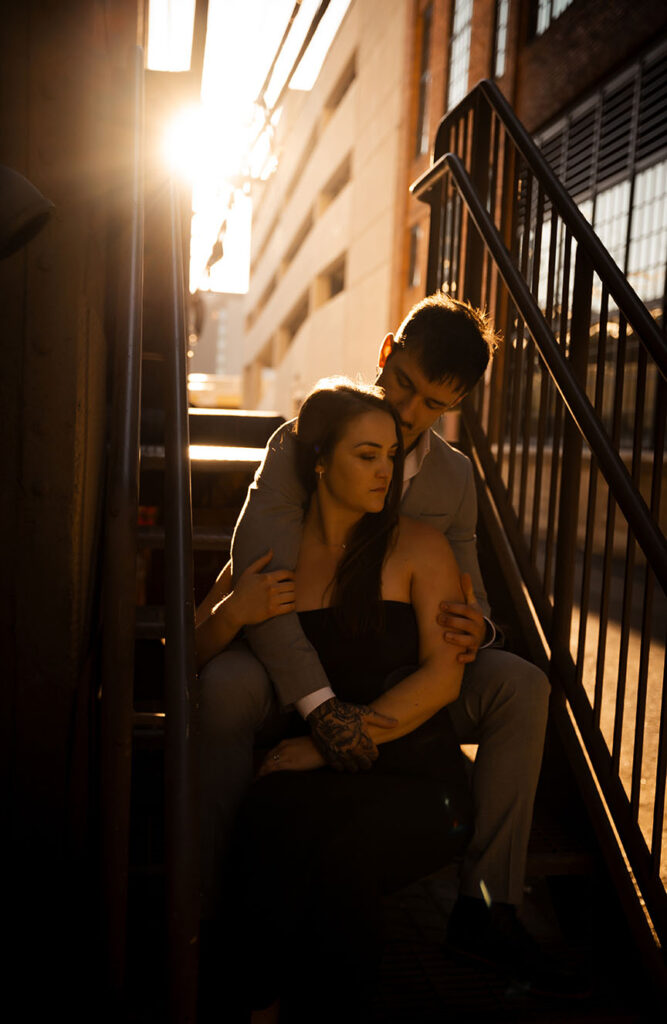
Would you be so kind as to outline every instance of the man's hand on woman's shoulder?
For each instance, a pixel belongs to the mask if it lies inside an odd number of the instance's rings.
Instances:
[[[377,746],[368,734],[366,730],[369,725],[390,728],[395,724],[395,720],[374,710],[366,705],[359,705],[345,702],[333,697],[321,704],[309,714],[307,720],[311,728],[312,739],[327,763],[336,770],[351,772],[370,769],[378,754]]]

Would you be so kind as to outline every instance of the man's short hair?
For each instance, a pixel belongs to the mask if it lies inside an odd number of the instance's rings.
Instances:
[[[463,395],[471,390],[484,373],[491,357],[498,346],[498,340],[487,314],[469,304],[442,293],[436,293],[415,304],[399,327],[394,338],[395,350],[405,349],[416,357],[426,377],[432,382],[453,384]]]

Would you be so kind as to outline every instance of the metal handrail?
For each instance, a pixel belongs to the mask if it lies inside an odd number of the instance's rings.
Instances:
[[[171,1019],[176,1022],[194,1021],[196,1010],[197,945],[199,919],[198,896],[198,852],[196,802],[196,773],[193,723],[195,704],[193,541],[189,452],[184,275],[179,193],[173,180],[170,184],[169,206],[171,237],[171,336],[165,352],[165,657],[165,790],[167,905],[169,943],[168,956]]]
[[[412,187],[413,194],[419,198],[432,188],[446,172],[450,171],[478,229],[490,251],[507,286],[523,317],[558,390],[580,432],[596,456],[603,474],[612,488],[619,505],[635,531],[639,542],[652,564],[660,582],[667,590],[667,543],[653,521],[645,502],[637,490],[627,469],[605,433],[588,399],[555,341],[533,296],[503,243],[492,219],[477,195],[462,161],[455,154],[449,153],[441,157]]]
[[[437,133],[434,149],[434,165],[414,183],[410,190],[417,194],[423,192],[422,185],[428,179],[433,183],[433,174],[447,146],[447,132],[451,124],[484,99],[501,120],[504,127],[529,169],[533,171],[564,222],[570,229],[578,244],[584,247],[597,273],[604,278],[614,299],[623,313],[632,324],[663,377],[667,380],[667,342],[645,306],[641,301],[566,189],[559,180],[495,83],[490,80],[482,80],[442,121]]]
[[[125,979],[132,737],[137,514],[139,501],[139,460],[144,241],[144,55],[139,46],[134,53],[133,134],[129,231],[120,237],[127,240],[127,251],[118,262],[126,271],[123,298],[124,304],[115,346],[103,576],[104,631],[102,640],[101,691],[101,847],[105,919],[107,978],[112,993],[121,994]]]

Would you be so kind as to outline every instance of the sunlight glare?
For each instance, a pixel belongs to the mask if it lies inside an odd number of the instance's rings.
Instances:
[[[190,182],[192,182],[204,156],[203,151],[206,139],[203,112],[201,106],[193,105],[181,109],[167,126],[164,141],[164,156],[170,169]]]

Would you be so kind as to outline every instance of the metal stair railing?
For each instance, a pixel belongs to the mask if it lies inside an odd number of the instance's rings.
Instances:
[[[505,339],[484,384],[463,402],[463,424],[477,468],[511,554],[519,594],[523,593],[550,669],[559,724],[569,733],[568,749],[585,769],[582,785],[590,796],[612,872],[624,887],[640,937],[664,983],[664,947],[667,940],[665,777],[667,770],[667,683],[665,661],[667,558],[663,474],[667,396],[667,344],[652,311],[640,300],[493,83],[483,81],[440,123],[431,167],[411,188],[431,209],[427,290],[440,289],[490,309]]]
[[[172,332],[165,354],[165,683],[165,829],[170,1017],[175,1022],[196,1021],[199,909],[199,849],[196,807],[195,716],[195,684],[193,539],[188,414],[184,273],[180,195],[173,180],[170,185],[171,263],[170,299]]]
[[[188,421],[184,271],[182,247],[181,197],[173,181],[170,185],[168,213],[170,220],[171,274],[166,286],[170,328],[164,346],[165,387],[164,500],[165,595],[164,622],[165,650],[165,712],[136,712],[134,706],[135,627],[142,617],[136,606],[138,520],[140,476],[141,365],[143,324],[145,75],[143,49],[137,48],[134,65],[134,124],[127,222],[117,256],[125,275],[121,282],[121,313],[114,357],[103,578],[103,621],[101,667],[101,846],[106,971],[109,993],[120,1005],[125,997],[127,965],[127,935],[133,728],[154,726],[165,735],[165,798],[166,902],[169,1018],[179,1024],[196,1020],[198,909],[198,852],[194,713],[195,695],[193,548]],[[162,615],[156,621],[156,634],[162,635]]]

